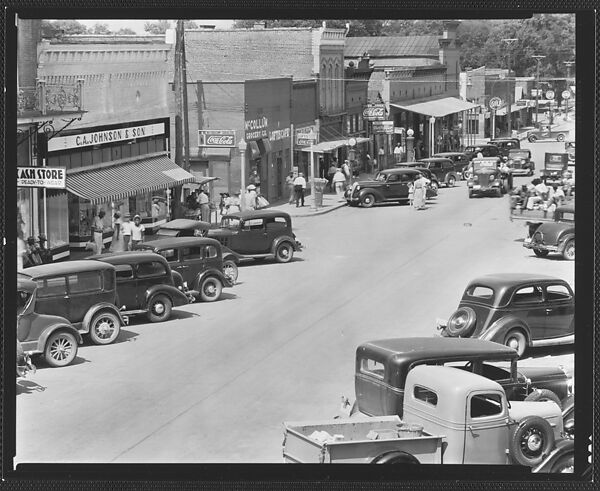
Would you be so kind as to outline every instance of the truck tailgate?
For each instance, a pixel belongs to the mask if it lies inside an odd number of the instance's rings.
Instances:
[[[413,455],[422,463],[442,463],[442,447],[443,437],[429,435],[425,433],[420,437],[401,438],[397,436],[397,428],[401,421],[398,416],[383,416],[363,420],[343,419],[320,421],[292,422],[284,423],[284,432],[283,453],[284,461],[288,463],[369,463],[384,453],[395,450],[401,450]],[[315,432],[327,432],[330,436],[339,435],[344,437],[336,441],[321,442],[309,437]],[[378,439],[370,439],[366,436],[371,432],[375,432],[381,435]]]

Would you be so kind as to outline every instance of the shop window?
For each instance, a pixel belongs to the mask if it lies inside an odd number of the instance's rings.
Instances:
[[[131,154],[131,150],[132,144],[125,144],[127,145],[122,145],[122,153],[121,158],[125,159],[130,158]]]
[[[31,214],[32,208],[32,190],[25,188],[17,188],[17,233],[24,241],[33,234],[33,226]]]
[[[101,162],[107,162],[111,160],[111,151],[110,147],[102,147],[101,150],[102,155],[101,158]]]
[[[49,248],[54,248],[67,245],[69,241],[69,209],[67,193],[47,190],[46,197],[46,216],[47,242],[46,246]],[[43,195],[39,201],[43,205]]]
[[[74,152],[70,157],[70,164],[69,168],[73,169],[76,168],[80,168],[82,165],[82,159],[81,152]]]
[[[149,153],[149,150],[148,141],[146,140],[139,142],[140,155],[143,155]]]
[[[112,147],[111,150],[111,156],[110,160],[118,160],[122,158],[121,156],[122,154],[120,145],[116,147]]]

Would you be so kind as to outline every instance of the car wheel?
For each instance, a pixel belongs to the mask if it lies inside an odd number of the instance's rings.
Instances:
[[[73,334],[65,331],[60,331],[52,334],[47,341],[44,352],[44,357],[48,364],[53,367],[60,367],[69,365],[75,358],[78,350],[77,340]]]
[[[550,472],[554,474],[559,473],[574,473],[574,457],[572,453],[569,453],[559,458],[556,462],[551,468]]]
[[[544,258],[542,257],[544,257],[548,256],[549,252],[549,251],[536,248],[533,249],[533,250],[536,256]]]
[[[275,254],[276,261],[280,263],[287,263],[291,261],[293,257],[294,251],[293,246],[288,242],[283,242],[278,245]]]
[[[571,261],[575,259],[575,241],[574,239],[570,239],[566,244],[564,249],[563,254],[564,259],[569,260]]]
[[[524,400],[527,401],[538,401],[542,402],[551,401],[557,404],[562,411],[562,404],[558,396],[552,391],[548,389],[536,389],[529,394]]]
[[[214,277],[207,277],[202,283],[200,287],[200,296],[203,302],[211,302],[215,301],[219,299],[222,291],[222,283],[218,278]]]
[[[507,346],[512,348],[516,350],[519,356],[519,358],[523,356],[527,347],[527,341],[525,335],[521,330],[516,329],[509,332],[505,338],[504,343]]]
[[[557,141],[559,142],[563,142],[565,139],[565,135],[561,133],[557,135]]]
[[[230,279],[232,283],[236,283],[238,276],[238,267],[233,260],[225,260],[223,263],[223,271],[224,275]]]
[[[420,464],[419,460],[413,455],[409,453],[402,451],[396,451],[380,455],[374,459],[371,463],[376,464]]]
[[[171,314],[172,306],[172,301],[165,295],[160,294],[153,296],[149,303],[148,308],[147,317],[150,322],[162,322],[168,320]]]
[[[438,182],[434,181],[431,181],[430,185],[433,190],[437,191],[439,189],[439,185]]]
[[[119,317],[111,311],[102,311],[94,316],[90,325],[90,338],[94,344],[102,345],[109,344],[115,341],[119,335],[121,324]]]
[[[361,204],[364,208],[368,208],[372,207],[375,203],[375,196],[371,193],[366,193],[361,199]]]
[[[454,176],[449,176],[447,182],[447,186],[450,187],[454,187],[456,183],[456,180]]]
[[[528,141],[531,143],[535,143],[537,139],[537,137],[532,135],[528,137]]]
[[[544,457],[551,451],[554,446],[555,440],[552,428],[548,422],[541,417],[532,415],[526,417],[519,423],[512,436],[510,443],[510,455],[515,463],[531,467],[540,463]]]
[[[446,329],[449,335],[453,337],[468,337],[474,330],[476,323],[476,313],[471,307],[460,307],[452,314],[448,321]]]

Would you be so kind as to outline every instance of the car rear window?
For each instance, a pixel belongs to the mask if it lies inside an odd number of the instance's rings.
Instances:
[[[91,271],[87,272],[82,272],[70,275],[67,276],[69,292],[72,294],[100,291],[102,289],[101,272],[97,271]]]
[[[67,294],[66,281],[65,276],[58,276],[60,277],[55,277],[43,279],[37,281],[38,289],[37,297],[41,298],[57,296],[63,296]]]
[[[362,358],[360,366],[360,371],[363,373],[368,374],[380,379],[384,379],[384,365],[381,363],[372,359],[366,358]]]
[[[546,287],[547,299],[549,301],[567,300],[572,297],[571,293],[568,288],[564,285],[560,284],[556,284],[554,285],[549,285]]]
[[[486,300],[492,300],[494,296],[494,290],[490,287],[479,285],[474,285],[467,289],[466,294],[470,297]]]
[[[157,231],[156,235],[160,236],[171,237],[177,237],[181,230],[169,229],[162,228]]]
[[[425,402],[434,406],[436,406],[438,401],[438,397],[436,393],[432,390],[421,386],[415,385],[413,391],[413,395],[415,399]]]

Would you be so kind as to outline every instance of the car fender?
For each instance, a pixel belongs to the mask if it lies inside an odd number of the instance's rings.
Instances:
[[[557,244],[558,248],[558,252],[562,253],[564,249],[566,244],[570,239],[574,239],[575,238],[575,234],[574,232],[570,232],[561,235],[558,237]]]
[[[547,473],[551,472],[552,468],[559,458],[563,457],[565,455],[574,453],[574,439],[561,439],[556,442],[554,447],[542,461],[542,462],[532,469],[532,472],[537,473]]]
[[[153,285],[145,290],[145,307],[147,308],[149,301],[150,303],[151,298],[158,294],[165,294],[171,299],[173,306],[177,306],[186,305],[189,303],[188,297],[181,291],[177,287],[170,285],[161,284],[159,285]]]
[[[225,246],[221,246],[222,258],[224,259],[228,256],[232,256],[233,261],[237,264],[239,263],[243,256]]]
[[[378,189],[372,188],[362,188],[359,192],[359,199],[362,201],[363,196],[366,194],[372,194],[376,197],[376,202],[385,200],[384,199],[382,194]]]
[[[520,328],[524,331],[527,341],[528,346],[530,346],[531,342],[530,330],[526,323],[521,319],[513,315],[508,315],[497,320],[487,329],[480,334],[479,339],[503,343],[507,333],[514,328]]]
[[[58,331],[65,331],[69,332],[74,335],[76,339],[78,344],[83,344],[83,339],[81,335],[72,325],[65,323],[57,323],[46,327],[38,339],[38,348],[36,352],[43,353],[48,339],[52,334]]]
[[[291,243],[294,250],[295,251],[297,251],[296,239],[291,236],[287,235],[283,235],[276,238],[273,242],[271,248],[271,253],[275,255],[278,246],[283,242],[287,242]]]
[[[211,268],[198,274],[194,282],[195,290],[200,291],[201,284],[206,278],[211,277],[215,277],[219,279],[224,286],[232,286],[231,282],[228,277],[225,276],[223,272],[215,268]]]
[[[116,306],[107,302],[102,302],[95,305],[88,310],[83,319],[82,324],[82,331],[85,333],[89,333],[90,328],[90,324],[95,314],[102,310],[108,310],[112,312],[117,315],[122,325],[126,325],[127,321],[125,320]]]

